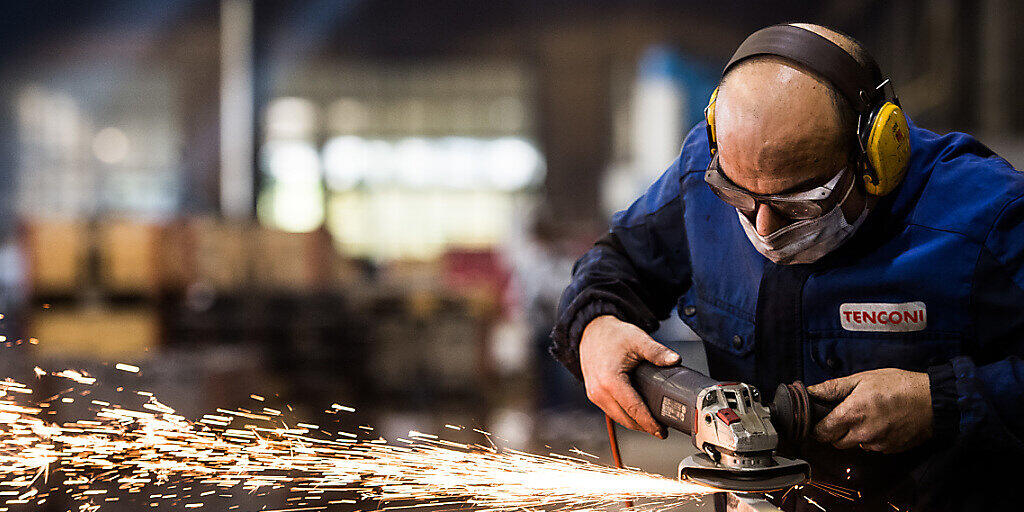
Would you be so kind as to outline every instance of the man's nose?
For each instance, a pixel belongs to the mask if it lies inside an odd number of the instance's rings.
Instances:
[[[762,236],[767,236],[787,225],[788,221],[777,213],[766,204],[759,204],[755,213],[755,227],[758,234]]]

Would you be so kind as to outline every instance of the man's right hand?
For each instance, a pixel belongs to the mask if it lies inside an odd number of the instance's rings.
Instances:
[[[640,362],[645,360],[660,366],[672,365],[679,361],[679,355],[654,340],[640,328],[610,315],[604,315],[592,320],[584,330],[579,347],[581,366],[588,398],[616,422],[631,429],[646,432],[661,438],[667,437],[667,430],[656,422],[630,382],[629,374]]]

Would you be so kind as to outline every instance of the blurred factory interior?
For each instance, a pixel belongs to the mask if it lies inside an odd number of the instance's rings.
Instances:
[[[772,23],[799,19],[833,26],[861,39],[892,76],[905,108],[918,124],[936,131],[969,131],[1017,166],[1024,165],[1024,83],[1020,82],[1023,14],[1011,0],[782,1],[564,1],[103,0],[7,3],[0,23],[2,88],[0,92],[0,326],[9,347],[0,367],[13,376],[37,366],[86,368],[101,379],[116,380],[113,363],[127,362],[144,368],[132,385],[152,390],[189,418],[217,407],[243,407],[253,392],[291,406],[298,417],[315,417],[330,403],[347,404],[388,436],[455,423],[487,429],[526,449],[580,447],[605,456],[600,418],[580,387],[545,354],[554,305],[575,260],[603,230],[608,216],[634,199],[673,159],[688,128],[697,122],[723,63],[746,34]],[[658,445],[643,452],[624,450],[630,465],[658,458]],[[666,326],[662,340],[693,339],[677,326]],[[672,472],[670,461],[652,469]]]

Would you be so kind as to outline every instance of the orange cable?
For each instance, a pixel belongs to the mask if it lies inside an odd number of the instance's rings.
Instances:
[[[617,437],[615,424],[611,418],[605,413],[605,420],[613,461],[616,468],[622,469],[624,468],[621,459]],[[628,508],[633,508],[634,504],[632,500],[626,500],[626,504]]]
[[[617,439],[615,424],[611,418],[605,413],[605,420],[609,442],[614,463],[616,468],[622,469],[623,467]]]

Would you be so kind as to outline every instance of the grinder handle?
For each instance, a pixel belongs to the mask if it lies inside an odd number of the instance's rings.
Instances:
[[[701,390],[714,385],[718,382],[690,368],[680,365],[661,367],[645,361],[640,363],[631,375],[632,382],[656,421],[665,426],[673,428],[687,434],[693,433],[696,410],[696,397]]]

